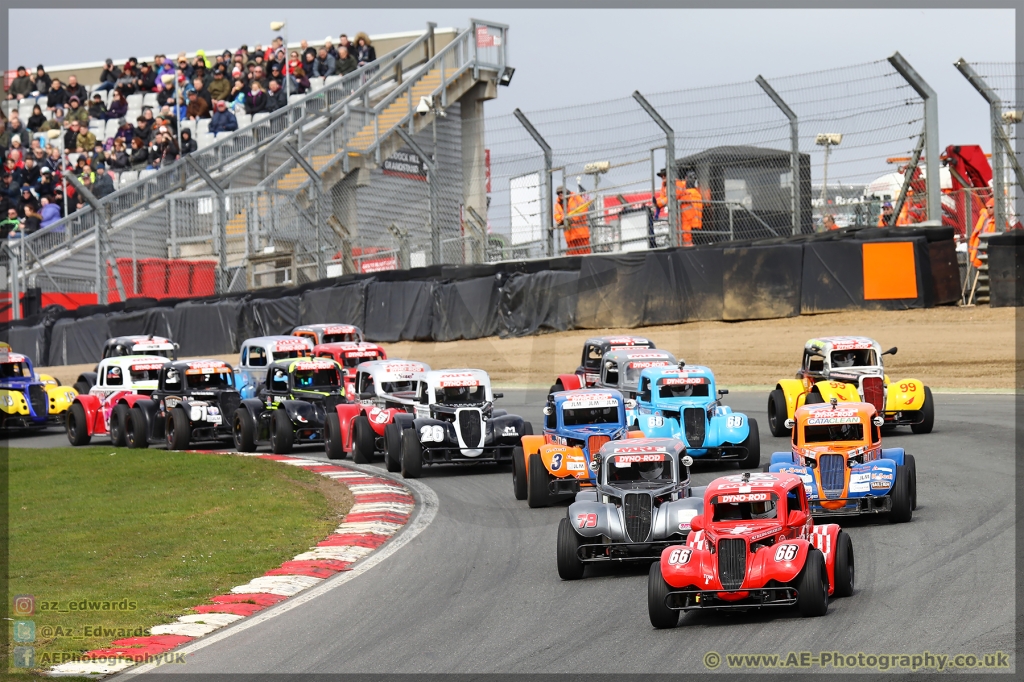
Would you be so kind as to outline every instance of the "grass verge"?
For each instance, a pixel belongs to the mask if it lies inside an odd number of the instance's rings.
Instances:
[[[34,622],[35,642],[11,642],[11,646],[34,646],[36,669],[49,668],[55,655],[77,654],[173,620],[214,595],[244,583],[314,545],[328,534],[353,504],[346,488],[317,474],[254,457],[92,447],[45,450],[10,449],[9,594],[34,596],[35,614],[14,619]]]

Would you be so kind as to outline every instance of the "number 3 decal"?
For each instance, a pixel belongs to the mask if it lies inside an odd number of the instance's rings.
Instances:
[[[563,456],[562,453],[555,453],[552,458],[551,467],[551,471],[558,471],[561,467],[562,460]]]

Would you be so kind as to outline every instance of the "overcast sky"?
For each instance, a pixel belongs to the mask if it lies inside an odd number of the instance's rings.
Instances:
[[[769,78],[883,59],[898,49],[939,94],[941,145],[981,143],[988,152],[990,145],[986,105],[951,64],[961,56],[972,62],[1015,60],[1014,10],[695,10],[377,9],[264,10],[260,9],[119,9],[36,10],[12,9],[9,14],[9,66],[100,61],[109,56],[122,63],[128,56],[229,48],[271,40],[270,21],[287,19],[290,42],[365,31],[372,34],[419,30],[430,20],[442,27],[466,27],[470,16],[509,24],[510,63],[517,68],[512,85],[486,106],[488,116],[507,114],[517,107],[527,112],[626,96],[634,90],[657,92],[754,79],[760,73]]]

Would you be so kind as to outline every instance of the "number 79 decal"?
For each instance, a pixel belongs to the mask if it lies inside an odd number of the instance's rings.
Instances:
[[[597,525],[598,518],[596,513],[589,513],[585,514],[579,514],[577,517],[577,523],[579,528],[592,527],[596,527]]]

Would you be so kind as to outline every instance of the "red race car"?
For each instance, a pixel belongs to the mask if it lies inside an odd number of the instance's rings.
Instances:
[[[338,362],[344,369],[346,394],[351,395],[355,392],[356,367],[361,363],[387,359],[387,354],[383,347],[373,343],[365,342],[335,342],[333,343],[322,343],[314,346],[314,356],[329,358]]]
[[[747,473],[715,479],[705,490],[704,513],[690,519],[691,532],[685,545],[670,546],[663,551],[659,561],[651,565],[648,584],[648,605],[650,621],[655,628],[671,628],[678,624],[680,611],[797,606],[802,616],[823,616],[827,610],[830,597],[848,597],[854,590],[854,555],[851,538],[835,524],[815,525],[810,513],[802,480],[797,475],[778,473]]]

